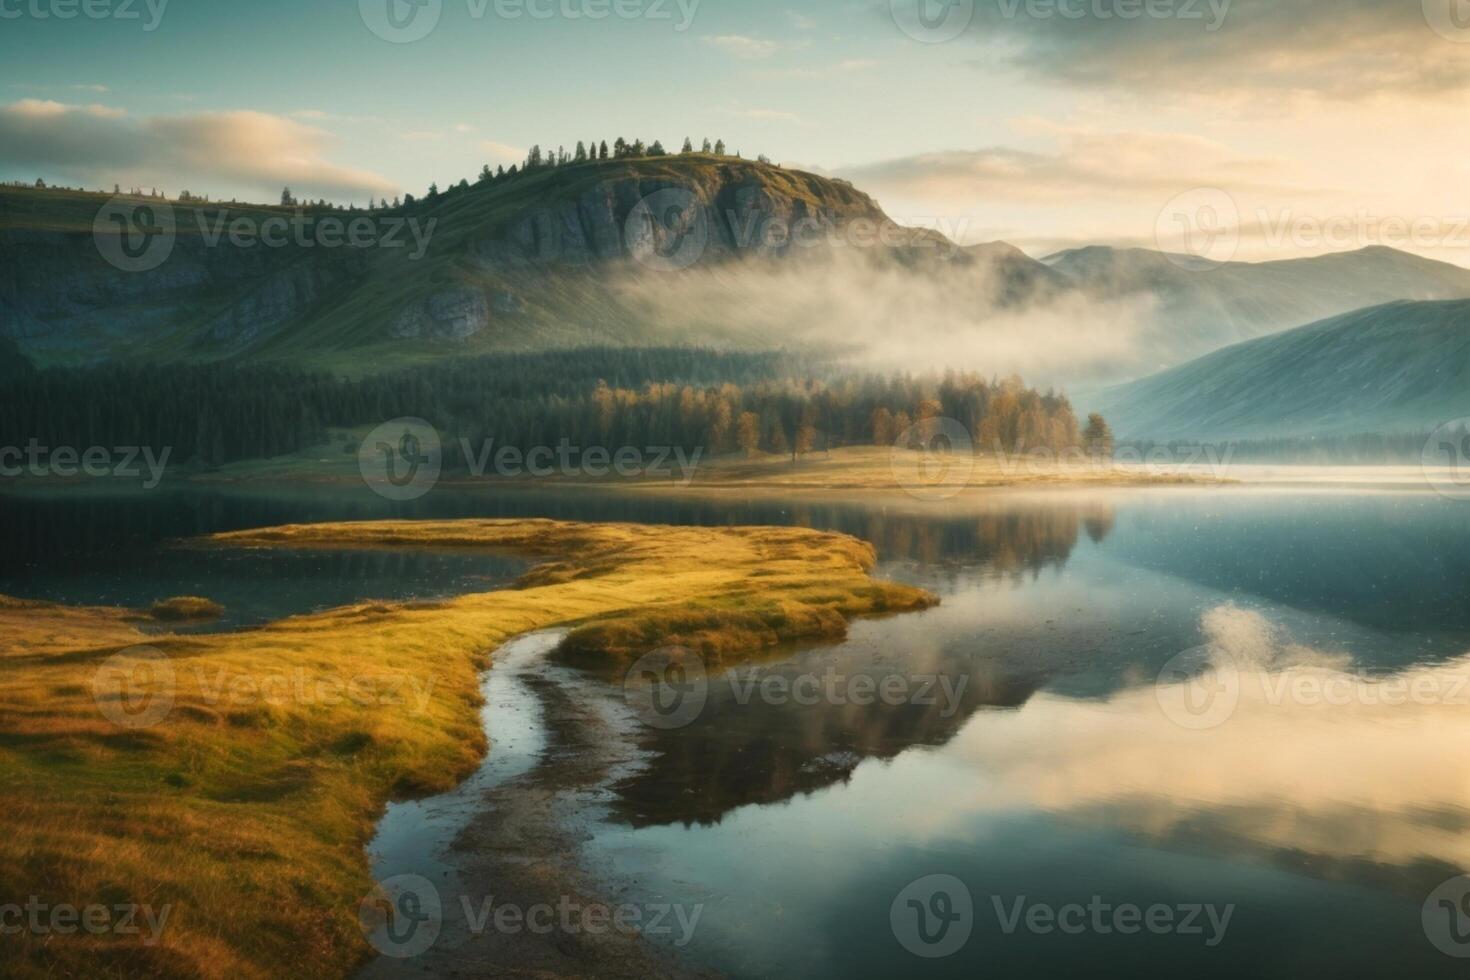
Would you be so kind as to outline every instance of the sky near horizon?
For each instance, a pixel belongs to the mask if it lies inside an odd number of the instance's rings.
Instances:
[[[1210,231],[1208,258],[1284,258],[1383,244],[1470,266],[1470,0],[726,0],[209,0],[0,0],[0,177],[110,188],[114,183],[269,201],[288,183],[299,196],[358,202],[441,186],[522,157],[527,148],[635,136],[676,149],[685,136],[720,138],[749,158],[763,152],[784,165],[849,177],[904,223],[931,225],[964,242],[1006,239],[1037,255],[1086,242],[1197,250],[1197,235]]]

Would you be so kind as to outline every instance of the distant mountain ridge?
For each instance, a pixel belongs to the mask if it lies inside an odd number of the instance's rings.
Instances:
[[[1070,386],[1139,377],[1223,346],[1358,308],[1395,300],[1470,298],[1470,271],[1386,248],[1270,263],[1210,263],[1150,251],[1088,247],[1036,260],[1003,241],[961,247],[934,231],[898,226],[870,196],[844,181],[748,160],[700,153],[567,164],[456,188],[405,207],[370,213],[253,205],[171,203],[177,231],[169,257],[155,268],[130,273],[103,261],[93,227],[107,195],[0,187],[0,329],[38,366],[120,359],[151,361],[264,360],[359,373],[465,354],[606,345],[698,344],[730,349],[805,348],[870,353],[882,363],[960,358],[968,368],[1007,371],[1006,358],[1044,347],[1045,363],[1019,370]],[[239,246],[207,232],[242,218],[255,226],[300,215],[310,222],[370,219],[378,229],[408,225],[423,236],[421,256],[413,247]]]
[[[1449,421],[1470,416],[1470,300],[1391,303],[1357,311],[1226,348],[1170,370],[1100,392],[1087,407],[1105,413],[1119,438],[1165,440],[1252,439],[1430,431]]]
[[[1470,298],[1470,269],[1379,246],[1321,256],[1254,263],[1236,262],[1222,263],[1146,250],[1092,246],[1052,254],[1041,261],[1080,289],[1100,298],[1147,292],[1158,299],[1154,325],[1139,341],[1151,351],[1157,370],[1229,345],[1352,311],[1400,300],[1438,300]]]

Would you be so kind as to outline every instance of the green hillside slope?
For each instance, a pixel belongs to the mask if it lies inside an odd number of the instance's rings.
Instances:
[[[1089,407],[1105,413],[1123,439],[1247,439],[1428,431],[1451,419],[1470,416],[1470,300],[1427,302],[1397,302],[1358,311],[1226,348],[1171,370],[1101,392]]]
[[[825,231],[853,226],[897,229],[870,198],[844,182],[736,158],[691,154],[548,167],[447,192],[402,208],[368,214],[301,208],[304,234],[276,247],[218,234],[242,220],[247,231],[270,219],[296,218],[296,208],[169,204],[175,230],[170,254],[155,268],[124,271],[104,261],[92,224],[109,196],[4,187],[0,196],[0,335],[10,336],[41,363],[77,363],[113,358],[213,360],[222,358],[277,359],[367,370],[468,352],[658,342],[638,308],[619,295],[630,280],[666,277],[685,264],[712,268],[733,259],[780,258],[824,250],[782,240],[782,229],[808,230],[819,244]],[[873,249],[874,260],[900,261],[949,243],[927,232],[896,236],[898,246]],[[321,227],[367,220],[374,232],[371,247],[324,246]],[[696,339],[755,347],[786,339],[732,333]],[[131,202],[158,211],[160,201]]]
[[[1379,246],[1314,257],[1274,261],[1214,263],[1142,249],[1118,249],[1096,246],[1051,255],[1044,261],[1078,288],[1099,298],[1144,293],[1156,296],[1157,306],[1153,324],[1139,339],[1148,352],[1140,362],[1149,373],[1225,346],[1363,308],[1399,300],[1434,300],[1470,298],[1470,269]]]

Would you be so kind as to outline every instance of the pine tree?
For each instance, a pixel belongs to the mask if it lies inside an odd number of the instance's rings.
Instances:
[[[1087,424],[1082,434],[1082,439],[1084,446],[1089,453],[1095,456],[1110,456],[1114,448],[1113,436],[1110,427],[1101,414],[1091,413],[1088,417]]]
[[[692,140],[688,137],[686,137],[681,148],[681,153],[688,154],[693,152],[693,147]]]
[[[483,165],[477,182],[483,183],[488,182],[493,179],[493,174],[488,164]]]
[[[607,142],[604,140],[600,142],[599,155],[599,159],[604,161],[608,159],[609,155],[609,150]]]
[[[586,148],[583,142],[579,140],[576,145],[574,158],[575,162],[580,163],[585,162],[587,158]]]
[[[721,139],[716,141],[713,152],[717,155],[725,156],[726,150],[725,142]]]

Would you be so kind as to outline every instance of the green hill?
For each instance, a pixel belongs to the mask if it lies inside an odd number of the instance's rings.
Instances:
[[[1357,311],[1224,349],[1162,373],[1103,391],[1087,407],[1105,413],[1120,439],[1251,439],[1429,431],[1452,419],[1470,416],[1470,300],[1428,302],[1397,302]]]
[[[402,208],[368,214],[304,208],[303,235],[278,247],[229,240],[229,230],[243,218],[247,230],[294,217],[295,208],[170,203],[175,231],[172,250],[157,268],[125,272],[103,260],[92,226],[109,195],[0,188],[0,329],[42,363],[79,363],[111,358],[158,360],[279,359],[366,370],[469,352],[657,342],[639,308],[619,295],[630,280],[663,278],[695,248],[697,266],[716,266],[733,258],[786,257],[801,249],[780,239],[780,228],[843,229],[860,220],[878,228],[897,228],[872,200],[844,182],[741,159],[694,154],[548,167],[447,192]],[[369,218],[375,241],[371,247],[322,247],[320,229]],[[741,336],[736,331],[704,340],[761,346],[784,338]],[[886,248],[882,258],[902,261],[904,248]],[[134,203],[160,211],[157,201],[142,199]]]
[[[109,361],[280,362],[356,375],[473,354],[607,346],[690,344],[739,350],[796,349],[865,352],[886,367],[960,366],[1001,373],[1015,371],[1076,390],[1167,368],[1221,346],[1381,301],[1470,298],[1470,271],[1383,248],[1285,262],[1208,264],[1141,250],[1084,248],[1037,261],[1004,242],[960,246],[934,232],[895,225],[871,197],[844,181],[728,156],[684,154],[548,166],[461,187],[398,208],[350,212],[322,208],[176,202],[70,191],[0,187],[0,331],[38,366]],[[170,232],[152,240],[133,234],[140,224]],[[165,242],[157,257],[142,247]]]

